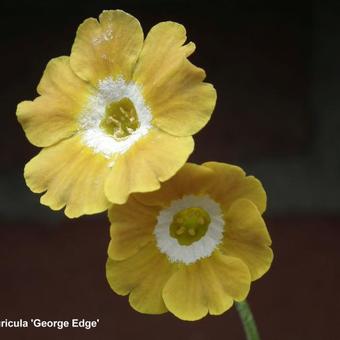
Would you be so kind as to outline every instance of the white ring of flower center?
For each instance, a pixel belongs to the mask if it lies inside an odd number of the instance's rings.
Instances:
[[[96,94],[89,97],[87,104],[81,113],[79,121],[82,132],[83,142],[95,152],[103,154],[107,159],[117,153],[122,154],[128,150],[135,142],[147,133],[151,126],[152,115],[150,109],[146,105],[139,86],[132,82],[126,83],[123,77],[119,77],[113,80],[110,76],[99,82],[98,90]],[[139,127],[126,138],[119,141],[112,136],[106,133],[100,126],[100,124],[105,115],[106,108],[110,103],[119,101],[124,98],[130,99],[134,106],[136,111],[139,123]]]
[[[213,200],[208,196],[201,196],[187,195],[180,199],[172,201],[170,206],[160,211],[154,231],[158,248],[162,253],[166,254],[171,262],[181,262],[187,264],[187,265],[195,262],[200,259],[211,255],[218,245],[222,241],[225,223],[223,217],[223,213],[219,204]],[[183,245],[179,244],[178,240],[170,235],[170,226],[173,220],[175,214],[184,209],[194,207],[195,207],[204,209],[209,215],[211,221],[205,234],[201,239],[189,245]]]

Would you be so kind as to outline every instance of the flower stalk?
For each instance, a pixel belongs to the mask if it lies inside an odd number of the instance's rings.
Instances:
[[[238,312],[240,318],[242,322],[244,331],[246,335],[246,339],[249,340],[260,340],[260,336],[252,313],[249,305],[245,299],[244,301],[235,303],[235,306]]]

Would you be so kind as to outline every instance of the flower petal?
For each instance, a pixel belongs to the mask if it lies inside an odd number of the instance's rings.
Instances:
[[[24,101],[19,104],[17,108],[17,117],[23,128],[29,141],[33,144],[40,147],[49,146],[59,141],[72,135],[78,128],[77,117],[81,110],[91,90],[90,86],[74,74],[69,65],[69,57],[60,57],[51,60],[48,64],[45,70],[42,78],[38,86],[38,93],[42,95],[33,101]]]
[[[214,162],[207,162],[202,164],[202,165],[212,169],[215,173],[215,179],[213,182],[210,190],[212,198],[219,202],[224,210],[228,210],[231,204],[237,199],[242,198],[251,200],[257,207],[262,214],[266,208],[266,194],[262,186],[261,182],[252,176],[246,176],[244,171],[239,167],[224,163]]]
[[[121,10],[111,10],[100,13],[99,22],[93,18],[87,19],[79,26],[71,54],[71,66],[78,76],[85,80],[89,81],[97,87],[98,81],[102,80],[107,77],[111,77],[114,79],[121,75],[127,81],[131,79],[132,71],[142,47],[143,41],[143,32],[139,22],[137,19]]]
[[[105,192],[109,200],[114,203],[120,204],[125,203],[130,193],[139,192],[147,192],[155,190],[160,187],[160,181],[163,182],[175,174],[183,165],[193,150],[194,145],[192,137],[178,137],[172,136],[157,129],[151,129],[145,137],[143,137],[124,154],[117,158],[105,186]]]
[[[194,50],[194,44],[183,45],[186,40],[186,33],[185,29],[182,25],[172,22],[163,22],[154,26],[150,31],[145,40],[143,48],[134,72],[133,79],[143,88],[143,94],[147,104],[151,109],[154,118],[153,123],[166,132],[179,136],[188,136],[197,132],[205,126],[209,119],[213,111],[216,100],[216,92],[211,84],[203,83],[205,76],[204,70],[196,67],[187,60],[187,56],[191,54]]]
[[[153,230],[156,224],[159,209],[152,207],[147,207],[140,203],[130,196],[125,205],[113,205],[109,211],[109,217],[111,224],[110,232],[111,240],[109,246],[108,253],[111,258],[115,260],[122,260],[135,254],[140,249],[153,239]]]
[[[264,221],[255,205],[249,200],[239,199],[230,208],[225,217],[226,224],[223,244],[221,245],[221,249],[224,254],[240,258],[248,267],[253,281],[261,277],[269,269],[273,259],[273,253],[269,246],[271,245],[271,240]]]
[[[202,260],[190,266],[182,266],[167,282],[163,290],[163,299],[168,310],[181,319],[191,321],[201,319],[208,313],[215,315],[221,314],[232,306],[233,300],[240,301],[245,299],[249,291],[250,285],[250,275],[247,267],[242,261],[237,258],[225,256],[216,251],[211,257]]]
[[[172,266],[164,255],[159,252],[154,243],[149,243],[136,254],[128,259],[121,261],[116,261],[109,258],[107,262],[106,269],[107,279],[111,287],[117,294],[126,295],[130,293],[129,300],[131,306],[136,310],[142,313],[151,314],[160,314],[167,311],[162,298],[162,289],[165,283],[172,274]]]
[[[65,214],[70,218],[79,216],[83,214],[92,214],[107,210],[109,203],[104,194],[104,182],[110,170],[108,166],[108,160],[99,154],[95,154],[81,143],[78,135],[42,150],[39,154],[26,164],[24,175],[28,186],[33,192],[40,193],[47,191],[41,198],[41,203],[48,206],[54,210],[61,210],[66,204]]]
[[[196,195],[205,194],[207,189],[213,179],[214,172],[210,169],[193,163],[186,163],[176,174],[175,176],[164,182],[159,190],[147,193],[139,194],[134,194],[135,198],[144,204],[148,205],[165,207],[169,205],[172,200],[180,199],[185,195]]]

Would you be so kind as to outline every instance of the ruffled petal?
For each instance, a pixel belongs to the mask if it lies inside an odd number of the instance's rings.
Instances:
[[[152,192],[140,194],[134,194],[135,198],[144,204],[154,206],[167,207],[172,200],[180,199],[185,195],[197,195],[206,194],[206,191],[213,179],[214,173],[211,169],[192,163],[186,163],[176,174],[175,176],[164,182],[159,190]]]
[[[168,280],[172,273],[173,269],[166,257],[159,252],[154,243],[149,243],[136,254],[128,259],[121,261],[116,261],[109,258],[107,262],[106,270],[107,279],[111,287],[117,294],[126,295],[130,293],[129,300],[131,306],[136,310],[142,313],[151,314],[160,314],[167,311],[162,298],[162,290],[166,281]]]
[[[166,180],[172,176],[182,167],[193,150],[194,144],[192,137],[178,137],[172,136],[157,129],[151,129],[148,134],[137,142],[124,154],[117,158],[105,186],[105,191],[108,198],[112,203],[122,204],[126,202],[130,193],[141,192],[147,192],[156,190],[160,187],[160,183]]]
[[[110,234],[111,238],[108,250],[109,257],[115,260],[122,260],[133,255],[149,242],[153,239],[153,230],[156,224],[159,209],[152,207],[147,207],[140,203],[130,196],[125,205],[113,205],[109,211],[109,217],[111,224]]]
[[[93,18],[87,19],[79,26],[71,54],[71,66],[78,76],[85,80],[90,81],[93,85],[97,86],[99,81],[107,77],[111,77],[114,79],[120,76],[127,81],[131,79],[132,72],[143,44],[143,32],[139,22],[137,19],[121,10],[111,10],[100,13],[99,22]]]
[[[233,300],[240,301],[245,299],[249,291],[250,285],[250,275],[247,267],[240,259],[223,255],[216,251],[211,257],[202,260],[192,265],[186,266],[183,265],[167,282],[163,290],[163,298],[167,309],[180,319],[191,321],[201,319],[208,313],[215,315],[221,314],[232,306]]]
[[[42,95],[33,101],[24,101],[19,104],[17,108],[17,117],[23,128],[29,141],[34,145],[42,147],[49,146],[65,138],[69,137],[78,130],[78,126],[77,117],[92,90],[88,84],[76,76],[70,68],[69,57],[60,57],[51,60],[48,64],[45,70],[42,78],[38,86],[38,93]]]
[[[202,164],[202,165],[212,169],[215,173],[214,179],[211,183],[210,193],[213,199],[220,203],[223,209],[227,211],[233,202],[241,198],[248,199],[256,205],[261,214],[266,210],[266,194],[262,186],[261,182],[252,176],[246,176],[244,171],[239,167],[224,163],[214,162],[207,162]]]
[[[152,28],[147,36],[133,76],[133,80],[140,84],[143,90],[143,94],[147,104],[151,109],[154,118],[153,123],[166,132],[179,136],[188,136],[197,132],[205,126],[212,114],[216,101],[216,92],[212,85],[207,83],[203,83],[205,76],[204,70],[196,67],[187,60],[187,56],[194,52],[195,46],[191,43],[183,46],[186,40],[186,33],[185,29],[182,25],[172,22],[163,22],[156,25]]]
[[[270,247],[271,243],[271,239],[268,232],[264,221],[255,205],[249,200],[239,199],[230,208],[225,217],[225,222],[226,224],[223,243],[221,249],[224,254],[240,258],[248,267],[253,281],[261,277],[269,269],[273,259],[273,253]]]
[[[60,210],[66,205],[65,213],[69,218],[78,217],[84,214],[94,214],[106,210],[109,205],[104,193],[104,183],[109,172],[108,160],[99,154],[95,154],[88,148],[81,143],[79,136],[75,136],[57,144],[42,150],[39,154],[26,164],[24,174],[27,185],[33,192],[40,193],[47,191],[41,198],[41,203],[48,206],[54,210]]]

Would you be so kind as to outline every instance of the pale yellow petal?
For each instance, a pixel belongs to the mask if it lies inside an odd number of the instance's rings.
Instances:
[[[207,189],[213,179],[214,173],[212,170],[206,167],[192,163],[186,163],[175,175],[167,181],[163,183],[159,190],[152,192],[140,194],[134,194],[135,198],[144,204],[148,205],[165,207],[169,205],[172,200],[179,199],[186,195],[196,195],[207,194]]]
[[[133,78],[142,88],[143,94],[147,104],[150,108],[154,117],[153,123],[165,131],[178,136],[187,136],[196,133],[206,125],[213,111],[216,101],[216,92],[212,85],[207,83],[203,83],[205,76],[205,71],[191,64],[186,57],[191,54],[195,48],[194,44],[190,43],[183,46],[186,40],[186,33],[185,29],[182,25],[172,22],[163,22],[154,26],[150,31],[145,40],[144,45],[135,70]]]
[[[128,259],[121,261],[116,261],[109,258],[107,262],[106,269],[107,279],[111,287],[117,294],[126,295],[130,293],[129,302],[134,309],[142,313],[151,314],[160,314],[167,311],[162,298],[162,290],[164,285],[171,275],[173,270],[172,266],[168,261],[165,255],[161,254],[154,243],[149,243],[136,254]]]
[[[27,185],[33,192],[40,193],[47,191],[41,198],[41,203],[48,206],[54,210],[59,210],[66,206],[65,213],[68,217],[77,217],[84,214],[94,214],[106,210],[109,205],[104,193],[104,183],[110,170],[108,166],[108,160],[99,154],[95,154],[81,143],[79,136],[75,136],[43,150],[26,165],[24,174]]]
[[[153,230],[156,224],[159,211],[159,209],[152,207],[147,207],[140,203],[130,196],[125,205],[113,205],[109,211],[109,217],[111,224],[110,232],[111,240],[109,246],[108,253],[110,257],[115,260],[121,260],[131,256],[153,239]]]
[[[88,97],[92,90],[88,84],[76,76],[71,69],[69,63],[69,57],[60,57],[51,60],[48,64],[45,70],[42,78],[38,86],[38,93],[42,95],[33,101],[24,101],[19,104],[17,108],[17,117],[23,128],[29,141],[34,145],[42,147],[49,146],[57,142],[74,134],[78,129],[78,125],[77,118]]]
[[[111,202],[119,204],[125,203],[130,193],[141,192],[147,192],[156,190],[160,187],[160,183],[168,179],[172,176],[182,167],[193,150],[194,145],[192,137],[178,137],[172,136],[157,129],[151,129],[146,136],[137,141],[126,153],[117,158],[105,186],[105,191],[108,198]]]
[[[143,44],[143,32],[139,22],[137,19],[121,10],[110,10],[108,11],[103,11],[99,17],[99,22],[93,18],[87,19],[79,26],[71,54],[71,67],[82,79],[90,81],[93,85],[97,86],[99,81],[111,76],[114,79],[120,76],[127,80],[131,79],[132,72]]]
[[[248,199],[255,204],[262,214],[266,208],[266,194],[262,186],[261,182],[252,176],[246,176],[244,171],[240,168],[236,166],[224,163],[214,162],[208,162],[201,165],[211,168],[215,172],[214,181],[212,180],[210,192],[213,199],[220,203],[224,210],[228,210],[231,204],[236,200],[241,198]]]
[[[212,256],[189,266],[183,266],[169,279],[164,288],[163,293],[163,298],[167,309],[180,319],[191,321],[201,319],[208,313],[215,315],[221,314],[232,306],[233,300],[240,301],[245,299],[249,291],[250,285],[250,275],[247,267],[242,261],[237,258],[225,256],[216,251]]]
[[[224,254],[240,258],[248,267],[253,281],[261,277],[269,269],[273,259],[273,253],[270,247],[271,243],[271,239],[268,232],[264,221],[255,205],[249,200],[239,199],[230,208],[225,217],[226,226],[225,227],[224,239],[221,248]]]

